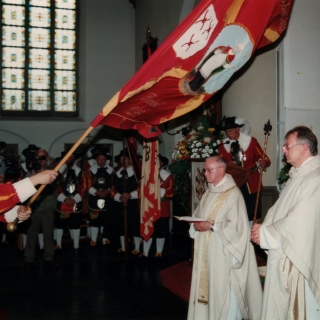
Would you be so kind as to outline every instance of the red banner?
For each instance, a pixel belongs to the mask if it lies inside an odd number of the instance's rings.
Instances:
[[[133,77],[107,104],[91,124],[92,128],[101,124],[122,129],[136,129],[145,137],[153,137],[161,134],[158,125],[187,113],[193,110],[222,88],[232,75],[248,61],[256,49],[277,40],[286,27],[293,0],[203,0],[160,46]]]
[[[154,222],[161,217],[160,196],[160,188],[159,169],[160,167],[159,162],[159,158],[158,139],[149,139],[144,143],[143,150],[143,158],[142,177],[140,189],[140,196],[141,200],[140,205],[141,210],[140,231],[141,236],[144,240],[148,241],[152,235],[154,230]]]

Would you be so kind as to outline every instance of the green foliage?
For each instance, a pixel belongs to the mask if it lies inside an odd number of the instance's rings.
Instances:
[[[279,174],[278,179],[278,183],[281,190],[281,186],[289,179],[289,171],[292,165],[287,163],[288,162],[283,161],[284,165],[280,171]]]
[[[173,173],[175,184],[176,189],[174,199],[175,203],[177,203],[178,207],[181,206],[180,210],[182,209],[185,214],[191,213],[190,212],[190,192],[191,188],[190,173],[190,167],[189,168],[185,168],[188,164],[190,165],[189,161],[178,161],[181,162],[180,167],[177,172]],[[180,170],[183,168],[186,170]]]

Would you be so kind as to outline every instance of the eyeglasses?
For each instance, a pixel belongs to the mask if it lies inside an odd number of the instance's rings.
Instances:
[[[300,145],[302,144],[285,145],[287,144],[283,145],[282,149],[286,149],[289,150],[295,146]]]
[[[221,168],[221,166],[217,166],[219,167],[211,168],[204,168],[202,171],[203,175],[204,174],[208,171],[210,173],[214,170],[218,168]]]

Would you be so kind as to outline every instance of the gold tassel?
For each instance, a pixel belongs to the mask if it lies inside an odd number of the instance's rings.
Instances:
[[[273,30],[269,28],[265,30],[264,36],[271,42],[275,42],[279,37],[280,36],[279,33],[274,30]]]
[[[233,2],[227,11],[224,18],[225,24],[226,25],[234,23],[234,22],[236,19],[239,12],[244,1],[245,0],[234,0]]]

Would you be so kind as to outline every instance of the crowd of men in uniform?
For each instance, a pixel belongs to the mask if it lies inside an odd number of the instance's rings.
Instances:
[[[58,267],[57,263],[53,258],[56,251],[62,249],[65,235],[67,230],[73,242],[74,253],[80,253],[80,236],[90,238],[90,246],[95,247],[100,240],[104,246],[112,245],[120,255],[127,249],[134,255],[144,258],[148,256],[152,238],[146,242],[140,237],[139,183],[132,166],[128,149],[124,149],[114,159],[115,167],[111,166],[112,156],[108,153],[108,149],[101,146],[94,146],[88,152],[84,158],[75,153],[71,154],[59,170],[58,178],[52,183],[46,186],[31,206],[32,212],[30,219],[18,225],[18,232],[23,234],[21,248],[24,252],[26,266],[31,268],[36,255],[36,247],[38,243],[43,252],[43,258],[53,267]],[[19,157],[19,165],[13,164],[2,157],[0,164],[0,183],[12,183],[27,177],[31,177],[44,170],[55,168],[61,158],[54,159],[50,158],[47,151],[34,145],[29,145]],[[164,169],[168,164],[168,158],[159,155],[160,162],[159,177],[161,181],[161,218],[155,222],[154,237],[156,241],[156,257],[161,257],[164,246],[166,235],[169,229],[170,207],[170,201],[174,194],[174,183],[172,175]],[[124,207],[126,211],[126,228],[124,218]],[[125,239],[132,244],[129,248]],[[5,242],[5,232],[2,238]],[[128,234],[125,238],[125,229]],[[62,157],[67,153],[63,152]]]

